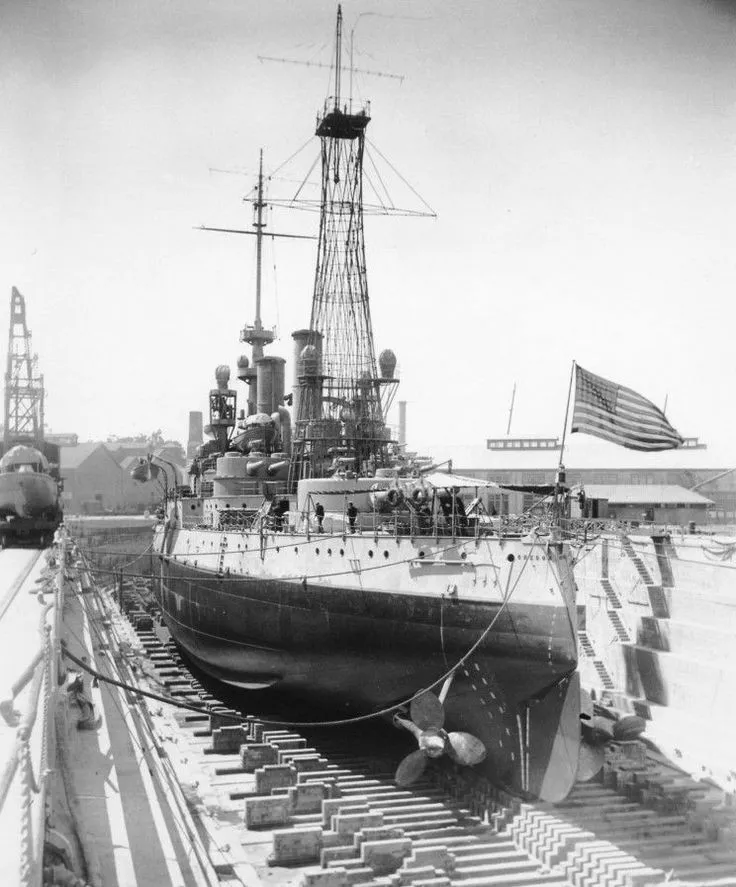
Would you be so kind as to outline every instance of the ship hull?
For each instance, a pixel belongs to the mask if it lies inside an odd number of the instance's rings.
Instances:
[[[443,677],[453,670],[455,677],[445,705],[447,729],[468,731],[479,737],[490,753],[482,769],[509,788],[534,793],[544,776],[550,749],[538,756],[539,766],[525,769],[524,784],[519,784],[518,760],[536,741],[550,746],[559,724],[564,697],[547,707],[532,702],[551,693],[574,671],[577,657],[574,594],[560,578],[565,561],[557,546],[534,540],[434,540],[363,536],[312,537],[287,533],[261,537],[258,533],[177,529],[157,532],[154,548],[161,558],[158,591],[164,622],[185,653],[215,678],[244,689],[272,687],[318,700],[338,717],[387,709],[432,686],[438,693]],[[530,712],[535,712],[534,739],[530,739]]]
[[[502,613],[500,603],[473,605],[430,596],[407,597],[399,593],[365,590],[357,594],[354,588],[313,586],[252,577],[214,579],[204,571],[169,561],[162,567],[161,608],[168,628],[187,653],[215,677],[237,686],[277,683],[282,687],[365,709],[406,699],[438,678],[467,653],[494,619],[496,623],[472,660],[483,662],[484,672],[504,686],[508,699],[518,701],[536,694],[574,666],[574,651],[570,649],[569,623],[556,606],[511,603]]]
[[[13,472],[0,475],[0,515],[10,515],[21,518],[30,518],[41,517],[56,511],[57,485],[54,479],[48,475],[28,472]]]

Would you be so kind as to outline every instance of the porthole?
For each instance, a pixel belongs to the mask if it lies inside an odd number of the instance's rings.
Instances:
[[[280,547],[278,546],[276,546],[276,553],[279,553],[280,551]]]
[[[327,553],[328,556],[331,556],[332,554],[332,549],[330,548],[328,548]]]
[[[316,555],[318,555],[320,554],[320,550],[321,549],[317,548],[315,550]]]
[[[226,503],[225,507],[227,508],[225,509],[230,509],[230,503]]]
[[[344,549],[341,548],[339,552],[340,554],[340,556],[344,556]]]
[[[297,546],[295,546],[294,549],[295,554],[297,554],[298,556],[299,551]]]
[[[513,554],[509,554],[507,557],[507,561],[511,563],[513,563],[515,560],[515,555]]]
[[[385,549],[383,553],[384,557],[384,558],[388,559],[389,557],[389,552],[386,550]]]
[[[461,557],[462,560],[466,560],[467,558],[467,552],[462,552]]]
[[[422,550],[420,550],[418,554],[419,559],[420,558],[424,558],[425,556],[425,552]]]
[[[374,554],[373,550],[369,550],[368,552],[368,556],[371,558],[372,558]]]
[[[190,507],[191,510],[194,511],[196,510],[196,506],[195,504],[191,504]]]

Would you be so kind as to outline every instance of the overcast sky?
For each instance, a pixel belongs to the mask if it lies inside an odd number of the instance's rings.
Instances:
[[[701,436],[719,453],[736,454],[734,409],[736,294],[736,23],[730,4],[692,0],[375,0],[343,4],[346,36],[354,29],[355,66],[402,74],[405,81],[356,75],[355,96],[371,100],[370,140],[438,212],[438,219],[368,218],[366,225],[368,276],[377,347],[397,352],[412,446],[477,442],[505,432],[512,386],[518,384],[512,433],[560,435],[571,359],[662,404],[668,394],[668,417],[683,434]],[[0,295],[8,300],[13,284],[25,295],[34,342],[47,383],[47,421],[53,430],[76,432],[84,439],[158,429],[184,440],[189,409],[204,409],[216,364],[237,361],[240,328],[253,317],[255,264],[252,239],[199,232],[196,224],[249,226],[252,212],[242,199],[252,186],[260,147],[272,171],[308,140],[328,88],[328,70],[257,61],[258,54],[330,63],[336,4],[319,0],[126,0],[4,0],[0,4],[0,257]],[[291,331],[308,325],[316,246],[307,240],[266,246],[264,324],[279,326],[273,352],[291,357]],[[276,209],[272,222],[281,231],[316,233],[317,215]],[[315,139],[282,174],[298,178],[319,151]],[[396,186],[395,202],[416,207],[416,197]],[[297,185],[273,180],[273,196],[287,196]]]

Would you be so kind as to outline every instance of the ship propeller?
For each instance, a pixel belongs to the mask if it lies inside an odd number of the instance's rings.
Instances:
[[[448,732],[443,729],[445,717],[444,702],[453,680],[454,673],[446,679],[439,696],[427,690],[411,702],[409,712],[411,721],[396,714],[394,718],[395,723],[412,733],[417,739],[418,749],[410,753],[400,762],[395,775],[395,780],[398,785],[404,787],[411,785],[421,777],[430,759],[441,757],[445,753],[458,763],[465,766],[471,766],[481,762],[486,757],[486,749],[481,740],[469,733],[456,731]]]
[[[615,720],[594,714],[593,702],[587,691],[581,690],[581,708],[580,712],[581,728],[581,739],[578,763],[577,779],[581,781],[589,781],[599,773],[605,761],[605,747],[610,740],[627,741],[638,739],[645,730],[646,722],[638,716],[628,716]]]

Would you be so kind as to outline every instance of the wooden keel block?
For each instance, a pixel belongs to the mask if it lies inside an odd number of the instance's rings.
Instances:
[[[296,770],[290,766],[286,765],[271,764],[255,770],[255,790],[257,794],[269,794],[273,789],[280,788],[287,788],[293,786],[296,782]]]
[[[245,824],[247,829],[262,829],[286,825],[290,818],[290,804],[287,796],[272,796],[260,798],[248,798],[245,802]]]
[[[281,830],[275,831],[273,837],[273,853],[268,859],[268,865],[295,865],[319,863],[322,849],[322,829],[318,827]]]
[[[256,769],[271,765],[277,764],[277,750],[269,744],[265,743],[248,743],[240,746],[239,752],[243,769],[248,773],[253,773]]]
[[[212,748],[215,753],[228,754],[235,754],[239,753],[241,747],[246,741],[246,730],[240,725],[220,727],[212,732]]]

